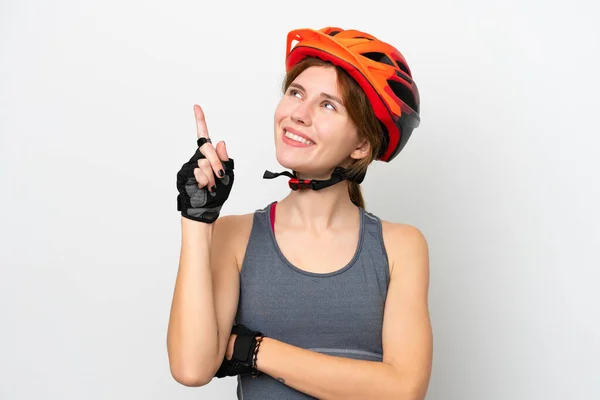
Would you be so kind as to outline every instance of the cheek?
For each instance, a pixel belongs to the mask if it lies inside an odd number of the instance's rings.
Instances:
[[[288,106],[283,98],[278,104],[274,112],[274,127],[273,132],[275,144],[276,148],[278,148],[280,144],[280,129],[281,125],[285,119],[289,117],[289,104]]]
[[[276,126],[282,122],[282,120],[289,116],[290,112],[290,106],[288,102],[284,99],[282,99],[278,104],[275,110],[274,115],[274,121],[276,125]]]
[[[323,140],[328,143],[328,147],[335,152],[344,152],[353,147],[355,132],[355,128],[344,119],[329,118],[320,121],[319,130],[319,137]]]
[[[358,143],[356,129],[353,124],[349,123],[346,121],[338,121],[337,124],[328,126],[326,139],[327,140],[322,143],[327,145],[323,147],[324,152],[323,157],[330,160],[335,160],[336,163],[341,163],[345,161],[355,149]]]

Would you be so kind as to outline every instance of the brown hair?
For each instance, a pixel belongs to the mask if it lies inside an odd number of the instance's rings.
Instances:
[[[360,185],[351,179],[360,176],[365,173],[369,165],[378,153],[381,145],[381,127],[375,115],[371,105],[363,90],[358,84],[345,70],[326,61],[313,57],[306,57],[289,70],[286,75],[283,84],[283,92],[285,93],[290,84],[305,70],[310,67],[316,66],[321,67],[335,67],[337,74],[338,86],[340,90],[343,101],[351,120],[357,128],[357,131],[360,139],[367,139],[370,144],[370,155],[354,162],[347,168],[348,178],[348,190],[351,201],[358,207],[365,208],[365,204]]]

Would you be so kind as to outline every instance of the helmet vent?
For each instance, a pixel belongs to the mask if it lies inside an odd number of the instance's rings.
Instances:
[[[386,55],[384,53],[376,52],[369,52],[367,53],[362,53],[361,55],[372,60],[377,62],[381,62],[387,64],[391,66],[395,66],[391,59]]]
[[[418,107],[414,97],[410,90],[400,82],[392,80],[386,80],[393,92],[398,98],[409,106],[413,110],[418,113],[419,113]]]
[[[412,84],[413,82],[413,80],[407,75],[397,70],[395,72],[397,76],[405,80],[409,83]]]
[[[401,61],[397,60],[395,60],[399,68],[403,71],[409,76],[411,76],[411,75],[408,69]]]

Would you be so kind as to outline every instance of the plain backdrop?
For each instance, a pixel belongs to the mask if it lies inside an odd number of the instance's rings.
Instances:
[[[434,363],[427,400],[600,399],[600,279],[599,100],[599,49],[598,7],[593,1],[417,1],[274,2],[2,0],[0,14],[0,400],[43,399],[235,399],[235,378],[216,379],[202,389],[180,386],[170,375],[166,349],[166,332],[180,249],[180,216],[176,210],[176,173],[195,151],[194,102],[203,106],[213,140],[225,140],[236,163],[236,183],[222,214],[249,213],[287,194],[286,180],[262,180],[264,169],[278,170],[273,143],[273,113],[281,92],[286,34],[291,28],[336,26],[366,31],[397,46],[408,60],[421,93],[422,122],[399,157],[390,164],[373,163],[363,186],[368,210],[387,220],[416,225],[429,239],[431,267],[430,307],[434,333]]]

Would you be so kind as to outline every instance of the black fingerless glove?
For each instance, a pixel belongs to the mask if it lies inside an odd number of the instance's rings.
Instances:
[[[199,188],[194,175],[194,169],[198,167],[198,160],[205,157],[197,148],[195,153],[189,161],[183,165],[177,175],[177,188],[179,193],[177,197],[177,210],[181,212],[182,216],[196,221],[208,223],[213,223],[218,217],[222,206],[229,196],[234,180],[234,160],[222,161],[225,174],[224,178],[220,178],[215,175],[215,182],[216,188],[214,192],[209,192],[207,187]]]
[[[220,367],[215,375],[216,378],[221,378],[229,376],[246,375],[251,374],[253,371],[252,367],[247,366],[237,361],[224,358],[222,363]]]
[[[221,378],[228,376],[245,375],[251,374],[254,378],[259,375],[259,371],[255,368],[254,359],[254,353],[257,348],[257,342],[261,341],[257,337],[261,338],[265,336],[259,331],[252,331],[242,324],[234,325],[231,333],[237,335],[235,340],[233,353],[231,361],[224,358],[222,363],[214,377]]]

